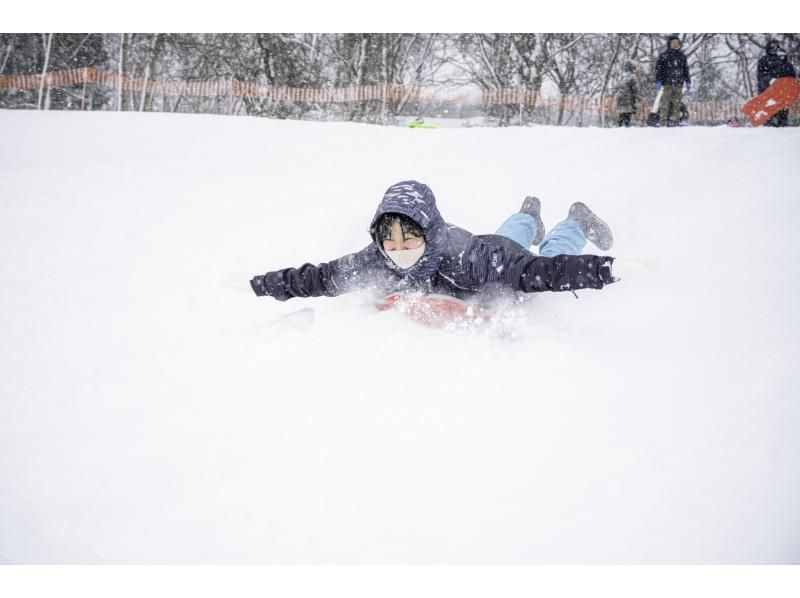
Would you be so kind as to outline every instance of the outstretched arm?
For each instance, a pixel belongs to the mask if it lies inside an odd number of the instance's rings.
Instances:
[[[602,289],[606,284],[610,284],[616,281],[612,274],[612,265],[615,258],[608,256],[586,255],[560,255],[549,258],[538,256],[529,259],[523,266],[516,282],[519,290],[526,292],[557,291],[569,291],[587,288],[596,289]]]
[[[472,288],[480,288],[487,284],[497,284],[522,292],[567,291],[589,288],[600,289],[616,281],[612,274],[613,257],[592,255],[559,255],[552,257],[537,256],[525,251],[514,251],[508,248],[482,244],[475,248],[469,260],[468,275]]]
[[[330,262],[313,265],[308,263],[296,268],[290,268],[269,272],[261,276],[254,277],[249,283],[257,296],[270,296],[280,301],[285,301],[291,298],[302,297],[336,296],[366,285],[377,270],[377,265],[375,246],[372,244],[360,252],[344,256]]]

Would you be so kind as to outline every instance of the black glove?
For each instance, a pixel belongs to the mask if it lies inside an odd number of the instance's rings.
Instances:
[[[253,290],[257,296],[264,296],[268,295],[267,291],[265,287],[264,276],[255,276],[250,282],[251,286]]]
[[[598,269],[598,271],[601,281],[605,284],[611,284],[620,280],[619,276],[615,278],[612,271],[613,267],[614,257],[603,257]]]
[[[270,272],[262,276],[256,276],[250,281],[251,287],[257,296],[270,296],[279,301],[285,301],[294,296],[287,292],[280,280],[280,276],[281,272]]]

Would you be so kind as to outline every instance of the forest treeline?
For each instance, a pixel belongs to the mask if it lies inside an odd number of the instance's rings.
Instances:
[[[389,33],[298,34],[265,33],[247,34],[97,33],[0,33],[0,76],[44,73],[90,66],[144,81],[198,81],[231,80],[297,88],[343,88],[385,84],[438,87],[445,89],[471,87],[484,91],[518,89],[559,96],[585,96],[601,100],[615,94],[623,76],[622,65],[629,60],[639,64],[639,86],[646,101],[654,96],[654,70],[656,58],[666,47],[667,34],[539,33],[524,34],[492,33],[439,34]],[[67,87],[0,91],[0,108],[29,108],[164,111],[242,114],[283,118],[394,122],[409,116],[432,115],[448,110],[448,116],[463,117],[482,115],[497,126],[542,122],[567,125],[586,124],[585,116],[563,108],[505,105],[437,106],[434,98],[421,103],[403,97],[335,104],[283,101],[254,97],[237,98],[234,106],[229,98],[177,96],[95,86],[89,90]],[[692,77],[692,102],[740,100],[757,95],[756,65],[770,39],[777,39],[794,64],[800,64],[800,34],[726,33],[679,33]]]

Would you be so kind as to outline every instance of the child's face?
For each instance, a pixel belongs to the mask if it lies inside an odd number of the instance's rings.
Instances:
[[[384,250],[388,252],[394,251],[411,250],[420,248],[424,243],[424,237],[420,236],[416,236],[409,232],[404,232],[399,220],[396,219],[392,222],[389,236],[382,241]]]

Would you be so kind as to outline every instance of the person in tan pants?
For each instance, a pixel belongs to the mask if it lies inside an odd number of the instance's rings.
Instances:
[[[656,92],[663,88],[663,92],[659,109],[659,119],[661,126],[678,126],[680,118],[683,88],[685,82],[687,94],[691,89],[691,83],[686,56],[680,49],[681,42],[677,35],[673,35],[668,38],[668,48],[658,58],[656,65]]]

